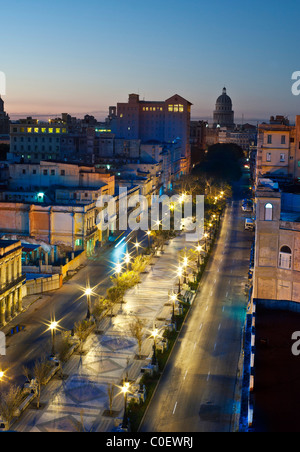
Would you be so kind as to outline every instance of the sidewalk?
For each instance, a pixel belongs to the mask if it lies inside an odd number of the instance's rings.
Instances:
[[[168,292],[176,289],[178,282],[176,271],[178,264],[178,251],[186,247],[191,248],[193,244],[185,241],[185,234],[172,240],[165,248],[165,252],[158,257],[154,258],[154,263],[149,272],[142,277],[142,282],[126,294],[122,312],[119,304],[116,316],[111,319],[105,318],[100,329],[105,332],[101,335],[92,334],[84,345],[84,349],[87,353],[82,356],[74,354],[64,367],[63,373],[69,377],[64,380],[55,377],[43,390],[41,399],[42,409],[27,409],[13,427],[15,431],[44,432],[64,432],[89,431],[110,432],[114,427],[114,419],[104,416],[104,412],[109,408],[107,388],[109,383],[120,385],[127,372],[130,380],[135,380],[140,374],[141,369],[148,361],[136,360],[137,346],[136,340],[131,337],[128,326],[133,317],[137,316],[145,320],[146,324],[142,354],[149,357],[152,352],[153,340],[149,338],[154,325],[159,328],[166,324],[171,317],[172,307],[168,302]],[[116,387],[113,409],[118,413],[117,417],[122,419],[124,402],[123,398]]]

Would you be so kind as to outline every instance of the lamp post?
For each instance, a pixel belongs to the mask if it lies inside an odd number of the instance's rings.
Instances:
[[[139,255],[139,251],[140,243],[136,242],[134,245],[136,249],[137,255],[138,257]]]
[[[183,272],[182,273],[182,268],[180,267],[179,266],[177,274],[179,279],[178,290],[178,295],[182,294],[181,293],[181,279]]]
[[[126,379],[123,384],[122,391],[122,392],[124,396],[124,413],[122,425],[122,429],[126,430],[127,428],[128,430],[128,424],[127,405],[127,395],[129,391],[130,385],[130,384]]]
[[[90,299],[92,293],[92,289],[91,288],[88,288],[85,290],[85,294],[87,298],[87,312],[86,319],[89,320],[91,316],[91,312]]]
[[[200,270],[201,264],[200,258],[202,249],[202,246],[199,244],[196,249],[198,253],[198,259],[197,264],[198,270]]]
[[[121,271],[122,273],[122,266],[118,261],[117,265],[116,263],[115,272],[118,276],[119,278]]]
[[[184,257],[183,268],[184,266],[184,284],[187,284],[187,274],[188,258],[186,257]]]
[[[130,257],[129,253],[126,253],[124,260],[126,265],[127,271],[129,270],[130,258]]]
[[[49,327],[51,332],[52,346],[51,357],[55,357],[55,341],[56,331],[58,324],[57,322],[53,321],[50,325]]]
[[[159,333],[157,327],[156,329],[156,325],[155,328],[152,333],[151,336],[154,340],[153,348],[152,365],[155,366],[157,365],[156,347],[156,339]]]
[[[152,233],[151,230],[149,230],[147,231],[148,241],[148,246],[150,252],[151,242],[151,237]]]
[[[177,295],[176,294],[172,294],[171,296],[171,300],[173,304],[172,311],[172,322],[175,326],[176,323],[175,320],[175,303],[177,299]]]
[[[207,242],[208,234],[206,233],[204,233],[205,245],[205,252],[207,252]]]

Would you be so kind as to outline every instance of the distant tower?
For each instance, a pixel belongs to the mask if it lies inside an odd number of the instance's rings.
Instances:
[[[10,123],[9,119],[10,119],[9,117],[4,110],[4,102],[0,94],[0,135],[5,135],[9,134]]]
[[[221,127],[226,127],[230,129],[234,128],[234,112],[232,109],[232,103],[231,98],[227,94],[225,86],[223,89],[222,95],[217,98],[215,110],[213,116],[214,127],[220,126]]]

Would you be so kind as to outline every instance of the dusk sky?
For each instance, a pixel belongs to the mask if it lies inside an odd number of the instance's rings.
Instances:
[[[147,100],[164,100],[177,92],[193,103],[192,118],[211,118],[216,99],[225,85],[232,100],[237,119],[244,115],[245,120],[267,118],[277,114],[288,115],[293,122],[295,114],[300,114],[300,97],[291,95],[292,73],[300,70],[299,47],[299,36],[300,4],[294,0],[282,2],[252,0],[248,1],[156,0],[145,2],[138,0],[90,0],[86,2],[75,0],[43,2],[36,0],[6,2],[1,9],[1,59],[0,70],[6,74],[7,86],[4,98],[6,110],[13,119],[27,115],[59,115],[66,112],[82,117],[86,113],[92,114],[101,120],[105,118],[110,105],[127,101],[129,93],[138,93]]]

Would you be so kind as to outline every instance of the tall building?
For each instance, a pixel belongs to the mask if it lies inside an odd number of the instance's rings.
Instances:
[[[232,102],[231,98],[227,95],[227,91],[225,87],[223,89],[222,95],[218,97],[213,115],[213,119],[214,127],[225,127],[231,129],[235,127],[234,120],[234,112],[232,108]]]
[[[186,173],[190,171],[191,159],[190,136],[191,103],[177,94],[164,101],[141,101],[138,94],[130,94],[128,103],[117,103],[117,119],[116,138],[128,140],[141,140],[142,143],[157,141],[159,143],[172,143],[177,142],[181,145],[182,173]]]
[[[8,155],[8,160],[12,160],[14,162],[27,162],[38,163],[42,160],[48,159],[57,160],[60,158],[61,150],[61,141],[62,137],[67,136],[68,131],[67,126],[63,121],[59,122],[50,121],[45,123],[31,118],[26,118],[10,125],[10,137],[11,141],[10,152]]]
[[[5,112],[4,107],[4,102],[0,95],[0,135],[7,135],[9,134],[10,124],[10,119],[7,113]]]

